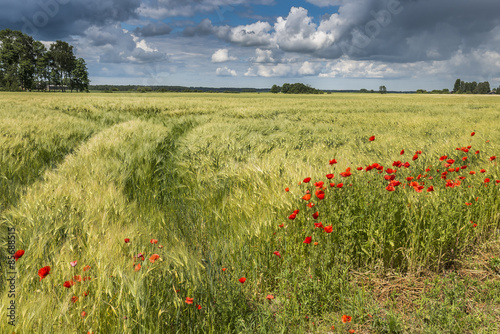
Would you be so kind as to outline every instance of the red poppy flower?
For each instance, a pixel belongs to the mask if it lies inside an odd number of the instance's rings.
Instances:
[[[333,187],[331,188],[335,187],[335,183],[330,183],[330,187]]]
[[[270,294],[266,296],[266,299],[270,300],[274,299],[274,296]]]
[[[489,183],[490,181],[489,177],[488,179],[487,177],[484,181],[484,183]]]
[[[485,169],[481,169],[480,172],[480,173],[484,173],[487,171]]]
[[[20,250],[16,251],[14,255],[13,254],[13,258],[15,259],[16,263],[20,257],[21,258],[24,255],[25,251],[23,250]]]
[[[464,161],[468,160],[467,159],[466,155],[465,157],[462,157],[463,162]]]
[[[352,318],[351,316],[343,315],[342,316],[342,321],[343,323],[350,322],[351,322]]]
[[[129,243],[130,241],[130,239],[129,238],[125,238],[124,241],[125,243]]]
[[[395,187],[396,187],[402,184],[401,183],[401,182],[396,180],[392,180],[394,181],[391,181],[389,185]]]
[[[296,218],[296,214],[294,213],[292,213],[288,218],[288,219],[293,220]]]
[[[324,191],[320,190],[317,190],[315,193],[316,197],[320,200],[324,199],[325,195]]]
[[[314,223],[316,229],[317,228],[323,228],[323,226],[322,222],[318,222],[320,223]]]
[[[362,171],[363,169],[363,167],[357,167],[358,172],[359,171]]]
[[[500,184],[500,180],[498,180],[494,181],[498,184]]]
[[[222,270],[224,273],[227,269],[228,268],[222,268]]]
[[[310,244],[312,240],[312,238],[313,237],[310,236],[306,237],[304,241],[303,242],[303,243],[308,244]]]
[[[71,299],[72,302],[75,303],[76,303],[77,300],[78,302],[78,297],[77,296],[73,296]]]
[[[402,151],[401,149],[400,155],[404,155],[405,151],[404,148]]]
[[[74,281],[81,282],[82,280],[82,279],[81,275],[75,275],[73,278]]]
[[[333,230],[333,226],[326,226],[325,228],[324,226],[324,231],[327,233],[331,233]]]
[[[492,156],[488,159],[491,161],[495,160],[496,158],[496,156]]]
[[[443,161],[448,158],[447,157],[445,154],[445,156],[441,156],[439,160],[442,161]]]
[[[38,274],[40,277],[40,281],[46,277],[48,275],[49,275],[51,269],[50,266],[45,266],[47,267],[44,267],[40,269],[39,268]]]
[[[480,151],[478,149],[475,153],[476,155],[480,153]]]
[[[203,309],[202,308],[202,306],[198,304],[196,304],[196,308],[199,310]]]
[[[281,228],[285,227],[284,226],[284,223],[283,223],[278,226]]]
[[[279,257],[281,257],[281,255],[279,251],[275,251],[274,253],[273,251],[273,254]]]
[[[433,186],[431,186],[427,188],[427,192],[431,192],[435,190],[434,189]]]
[[[355,332],[355,330],[354,329],[350,329],[348,332],[351,334],[354,334]]]
[[[83,270],[84,272],[89,270],[92,268],[88,265],[87,265],[83,267]]]
[[[141,263],[139,263],[135,266],[134,270],[137,272],[141,269]]]
[[[71,262],[70,261],[70,265],[73,267],[75,267],[77,265],[77,261],[76,260]]]
[[[470,171],[469,174],[472,175],[476,174],[476,172],[474,171]]]
[[[319,216],[319,212],[318,211],[316,212],[312,215],[314,219],[317,219]]]
[[[306,205],[310,208],[312,208],[314,205],[315,207],[315,204],[311,202]]]
[[[241,277],[239,280],[239,281],[241,284],[245,283],[246,279],[245,277]]]
[[[369,139],[369,141],[374,141],[375,140],[375,136],[371,136]]]
[[[323,187],[324,183],[323,181],[317,181],[319,182],[315,182],[314,185],[316,188],[320,188]]]
[[[158,240],[156,239],[151,239],[150,242],[152,244],[157,244],[158,242]]]
[[[467,206],[471,206],[472,204],[473,203],[466,202],[465,205]]]
[[[193,304],[193,298],[187,297],[186,298],[185,303],[188,304]]]
[[[395,189],[393,186],[392,186],[387,186],[385,189],[391,192],[396,190]]]
[[[75,284],[73,281],[65,281],[63,285],[64,287],[69,288]]]
[[[417,155],[419,154],[415,154],[412,159],[413,161],[417,160],[419,156]]]
[[[339,183],[335,186],[338,188],[342,188],[343,187],[343,183]]]
[[[329,160],[329,164],[332,165],[337,163],[336,159],[331,159],[333,160]]]
[[[81,312],[81,317],[84,317],[88,314],[84,311]]]
[[[351,171],[350,173],[351,168],[349,167],[348,167],[345,172],[342,172],[339,174],[343,177],[348,177],[352,175]]]
[[[299,212],[298,208],[297,210],[294,210],[293,212],[294,214],[298,214]]]
[[[307,194],[303,196],[302,199],[306,201],[310,200],[311,196],[311,194]]]
[[[472,131],[471,136],[474,136],[475,134],[475,132],[473,132]]]
[[[304,179],[303,182],[305,183],[309,183],[311,179],[312,178],[308,177]]]
[[[150,262],[153,263],[161,257],[157,254],[153,254],[149,259]]]
[[[334,174],[328,174],[326,175],[327,179],[331,179],[334,178]]]
[[[286,190],[284,191],[289,192],[289,188],[288,187],[284,189]]]

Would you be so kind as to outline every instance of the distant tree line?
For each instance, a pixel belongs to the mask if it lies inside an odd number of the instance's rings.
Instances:
[[[417,89],[416,92],[418,94],[450,94],[450,93],[449,89],[446,88],[442,90],[435,90],[429,91],[422,89]]]
[[[89,82],[87,66],[83,58],[76,58],[73,52],[73,47],[67,43],[59,40],[52,44],[47,51],[44,44],[21,32],[6,29],[0,31],[0,90],[16,91],[49,90],[59,89],[63,91],[67,89],[81,91],[88,91]]]
[[[175,86],[152,86],[130,85],[89,85],[89,89],[95,91],[100,91],[108,93],[119,92],[139,92],[143,93],[150,92],[182,92],[197,93],[201,92],[220,93],[243,93],[256,92],[254,93],[268,92],[269,89],[241,88],[230,88],[224,87],[220,88],[206,87],[197,87]]]
[[[293,83],[295,84],[284,83],[282,87],[281,87],[277,85],[273,85],[270,91],[272,93],[294,94],[323,94],[324,92],[311,87],[311,86],[303,84],[304,83]]]
[[[471,82],[467,82],[460,80],[462,79],[457,79],[454,85],[454,90],[453,88],[454,93],[459,94],[487,94],[491,92],[490,83],[486,81],[487,82],[482,82],[478,83],[475,81]],[[496,93],[499,90],[495,90]]]

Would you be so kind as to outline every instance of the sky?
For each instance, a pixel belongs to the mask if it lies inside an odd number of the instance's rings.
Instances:
[[[451,89],[457,78],[467,81],[489,81],[493,88],[500,86],[500,1],[492,0],[217,0],[0,0],[0,29],[20,30],[47,44],[61,39],[74,46],[76,56],[86,59],[92,84],[149,85],[176,85],[196,87],[242,87],[269,88],[274,84],[301,82],[324,90],[377,89],[383,84],[392,91]]]

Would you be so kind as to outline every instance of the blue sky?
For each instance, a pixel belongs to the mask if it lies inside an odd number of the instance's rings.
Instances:
[[[275,84],[302,82],[321,89],[376,89],[383,84],[390,90],[451,89],[456,78],[468,81],[489,81],[494,88],[500,85],[500,4],[497,0],[309,0],[292,1],[272,0],[52,0],[0,0],[0,27],[20,30],[48,44],[58,39],[66,41],[75,46],[76,55],[87,60],[92,84],[122,84],[268,88]]]

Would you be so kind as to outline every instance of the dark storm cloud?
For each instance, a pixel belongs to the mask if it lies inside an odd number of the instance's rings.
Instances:
[[[22,31],[39,39],[52,39],[64,38],[70,35],[80,35],[88,28],[95,25],[100,26],[128,20],[137,17],[136,12],[140,5],[140,0],[26,0],[22,1],[14,0],[0,0],[0,29],[8,28]]]
[[[90,48],[95,50],[99,50],[99,63],[144,63],[168,61],[168,57],[165,53],[152,48],[143,40],[122,29],[119,24],[112,25],[98,28],[94,26],[86,30],[85,34],[80,43],[80,48]]]
[[[217,12],[218,15],[222,17],[232,12],[234,6],[255,4],[266,5],[272,4],[275,0],[181,0],[145,0],[138,11],[143,16],[158,19],[163,19],[169,17],[180,16],[187,17],[193,16],[198,13]]]
[[[436,61],[448,59],[459,51],[466,53],[481,47],[492,50],[500,51],[500,46],[491,44],[491,36],[495,28],[500,27],[500,1],[495,0],[341,0],[310,0],[313,5],[324,6],[325,13],[319,17],[311,17],[306,9],[299,7],[292,7],[287,17],[280,17],[272,21],[260,21],[244,26],[213,25],[208,19],[193,27],[187,27],[184,31],[184,36],[205,36],[211,34],[227,42],[242,46],[267,47],[327,59],[336,59],[347,56],[352,59],[394,62]],[[339,6],[336,13],[328,4]]]
[[[189,26],[184,29],[183,34],[183,35],[187,37],[200,36],[206,36],[211,34],[214,33],[214,27],[209,19],[204,19],[202,22],[195,26]]]
[[[162,23],[151,23],[141,28],[139,27],[135,28],[135,33],[144,37],[148,37],[165,35],[169,34],[172,30],[172,29],[169,25]]]
[[[471,1],[467,0],[442,0],[438,1],[424,0],[391,0],[385,1],[365,0],[354,0],[341,5],[338,15],[333,15],[327,20],[323,21],[326,27],[328,22],[337,34],[335,42],[326,48],[315,51],[316,56],[333,59],[346,55],[354,59],[365,59],[395,62],[404,62],[424,60],[437,60],[448,59],[459,50],[468,52],[481,46],[490,44],[490,33],[500,25],[499,15],[500,9],[500,2],[488,0]],[[498,49],[498,46],[489,45],[489,47]]]

